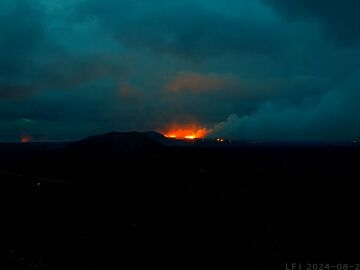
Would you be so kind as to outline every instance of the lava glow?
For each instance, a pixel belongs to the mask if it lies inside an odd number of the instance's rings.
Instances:
[[[28,135],[23,136],[21,138],[21,142],[24,143],[29,143],[32,139],[32,137]]]
[[[203,138],[209,133],[209,130],[194,124],[193,125],[183,126],[185,125],[178,126],[180,125],[173,125],[163,131],[162,132],[166,138],[186,139],[191,140]]]

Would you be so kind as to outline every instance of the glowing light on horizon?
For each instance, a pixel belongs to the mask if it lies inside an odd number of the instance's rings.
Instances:
[[[21,143],[28,143],[32,140],[32,136],[26,135],[24,136],[22,136],[21,139]]]
[[[160,132],[165,135],[164,136],[168,138],[179,139],[186,139],[191,140],[204,138],[211,131],[207,129],[196,124],[183,125],[173,124],[168,128]]]

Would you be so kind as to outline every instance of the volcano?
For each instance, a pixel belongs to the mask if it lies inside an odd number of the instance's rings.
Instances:
[[[130,153],[153,152],[162,151],[165,147],[163,144],[147,135],[143,133],[133,131],[131,132],[111,132],[106,134],[88,137],[80,141],[76,142],[72,144],[67,147],[67,151],[81,153],[98,153],[109,152]]]

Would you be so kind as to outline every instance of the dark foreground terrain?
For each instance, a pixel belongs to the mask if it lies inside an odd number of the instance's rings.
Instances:
[[[64,144],[0,144],[1,223],[5,225],[1,231],[2,259],[0,269],[208,269],[286,269],[286,264],[297,263],[351,264],[360,262],[359,189],[356,185],[360,178],[360,148],[355,145],[332,146],[322,145],[273,145],[239,144],[218,146],[195,143],[191,146],[166,146],[162,140],[154,140],[154,136],[135,133],[115,133],[89,138],[80,142]]]

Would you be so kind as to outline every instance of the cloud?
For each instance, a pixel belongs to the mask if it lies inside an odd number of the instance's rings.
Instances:
[[[149,48],[154,51],[167,53],[187,59],[203,59],[211,55],[219,55],[233,53],[245,53],[264,54],[276,49],[276,45],[281,43],[280,24],[272,15],[270,11],[265,9],[255,1],[245,1],[246,5],[242,6],[235,1],[228,1],[231,6],[238,11],[237,16],[228,13],[226,4],[210,6],[206,1],[156,1],[156,3],[142,0],[138,1],[121,1],[107,0],[105,4],[94,0],[88,0],[79,4],[79,16],[85,20],[95,19],[106,31],[114,36],[123,45],[134,48]],[[248,14],[255,13],[258,8],[262,15],[262,21]],[[213,3],[220,4],[217,0]],[[275,27],[278,31],[272,31]]]
[[[29,82],[32,80],[30,75],[33,63],[33,60],[41,46],[46,39],[45,30],[42,24],[42,20],[44,16],[35,1],[32,5],[29,1],[6,1],[2,6],[0,13],[0,27],[1,31],[0,54],[0,99],[9,98],[13,99],[26,97],[32,94],[35,90]]]
[[[152,0],[107,0],[103,1],[89,0],[3,0],[0,16],[1,39],[0,46],[0,124],[2,138],[19,138],[24,127],[18,119],[29,119],[35,122],[27,128],[34,138],[42,137],[71,139],[111,130],[143,130],[160,128],[174,122],[183,123],[196,122],[202,126],[211,127],[235,114],[220,131],[244,137],[295,138],[311,138],[350,137],[358,134],[355,102],[359,96],[354,86],[359,85],[358,73],[360,57],[358,22],[357,2],[345,0],[341,3],[320,1],[242,0]],[[331,124],[328,115],[339,120]]]
[[[290,104],[286,105],[273,102],[267,102],[261,105],[258,110],[250,114],[239,116],[234,114],[229,116],[227,120],[216,125],[213,131],[212,135],[246,139],[271,140],[287,140],[310,141],[322,140],[337,141],[341,140],[348,141],[360,138],[360,110],[358,106],[360,99],[359,89],[353,88],[331,91],[325,94],[318,102],[314,103],[303,104],[296,106]]]
[[[300,101],[304,98],[321,94],[325,91],[328,91],[329,84],[327,81],[320,78],[309,76],[302,76],[263,78],[258,80],[246,78],[240,78],[232,74],[219,74],[214,72],[206,74],[191,72],[181,72],[172,76],[164,86],[165,91],[169,94],[177,94],[174,96],[177,100],[181,94],[188,98],[189,94],[193,94],[191,98],[195,99],[197,95],[203,98],[210,98],[219,100],[230,98],[237,100],[250,100],[255,102],[273,99],[277,99],[296,100]]]
[[[41,81],[43,87],[50,89],[65,90],[83,86],[100,79],[115,79],[120,77],[126,73],[123,67],[115,62],[115,59],[110,57],[89,55],[86,57],[79,57],[65,53],[63,55],[52,58],[46,65],[45,70],[41,70],[41,74],[45,77]]]
[[[179,92],[186,91],[197,93],[212,91],[216,91],[216,90],[220,91],[229,89],[234,88],[238,85],[237,80],[234,76],[230,75],[220,75],[215,73],[205,74],[205,75],[197,73],[179,73],[175,77],[171,79],[165,87],[166,90],[175,93]]]
[[[35,90],[28,86],[24,85],[7,85],[0,83],[0,100],[3,99],[22,99],[30,96],[34,94],[35,92]]]
[[[292,1],[282,0],[265,0],[263,1],[271,5],[274,9],[282,14],[289,20],[293,20],[304,19],[316,21],[324,25],[326,31],[330,33],[343,45],[349,46],[359,42],[360,38],[360,29],[356,26],[360,25],[360,18],[358,15],[358,11],[360,8],[360,2],[356,0],[347,0],[339,2],[337,1],[319,0],[315,1],[309,0],[296,0]]]
[[[10,1],[6,0],[0,12],[0,26],[2,33],[2,38],[0,44],[0,99],[17,99],[28,98],[42,91],[53,90],[68,90],[88,84],[96,80],[109,78],[118,78],[125,73],[121,56],[113,54],[111,50],[107,50],[105,53],[89,46],[79,50],[83,36],[89,34],[97,34],[94,27],[70,20],[65,24],[54,14],[49,11],[38,1],[20,0]],[[66,42],[69,38],[72,42]]]

